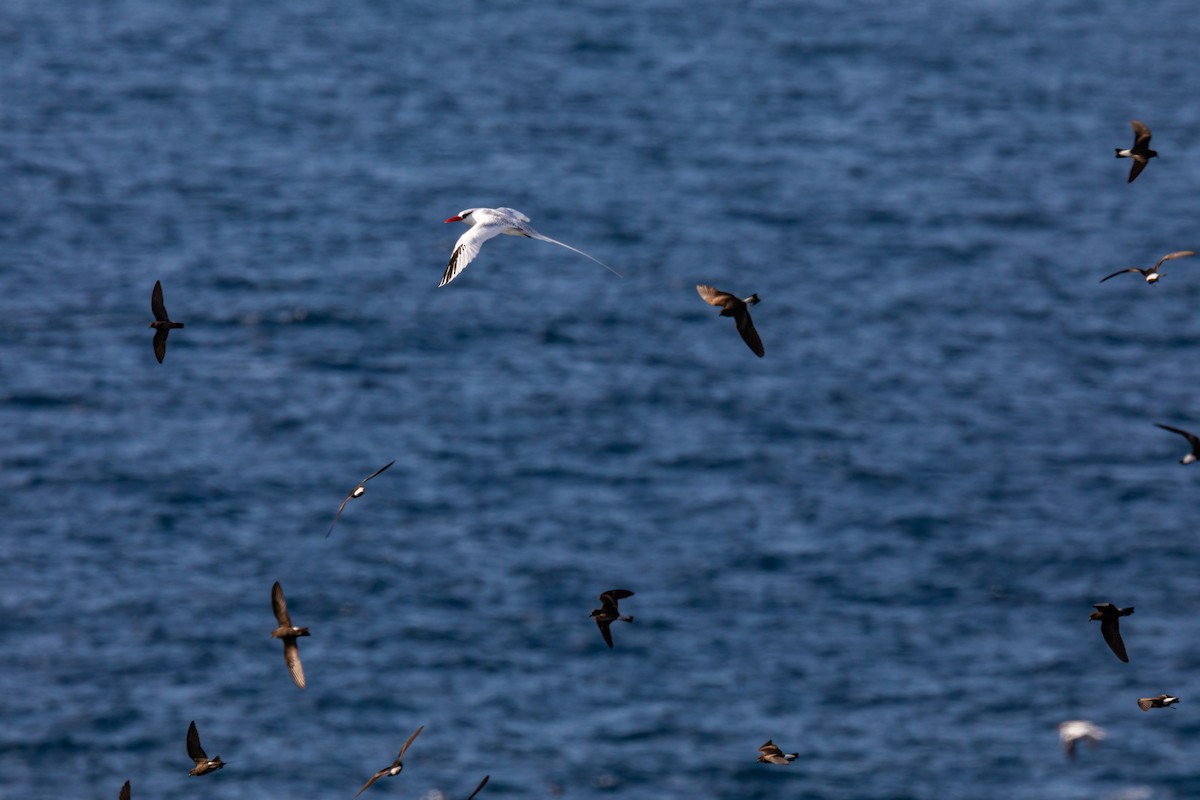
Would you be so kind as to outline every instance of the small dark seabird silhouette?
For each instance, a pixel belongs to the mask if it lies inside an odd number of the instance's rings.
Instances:
[[[618,600],[635,595],[632,591],[621,589],[613,589],[600,594],[601,608],[592,611],[590,616],[594,618],[605,641],[610,649],[614,646],[609,627],[612,621],[619,621],[632,622],[634,617],[620,614],[618,608]]]
[[[1179,698],[1164,694],[1151,698],[1139,698],[1137,702],[1139,707],[1146,713],[1152,708],[1161,708],[1170,707],[1179,702]]]
[[[473,800],[489,781],[491,775],[486,775],[477,787],[467,799],[468,800]]]
[[[131,791],[130,782],[126,781],[119,793],[119,800],[131,800]]]
[[[1102,278],[1100,282],[1104,282],[1118,275],[1131,272],[1135,272],[1141,274],[1149,285],[1157,282],[1161,276],[1158,272],[1159,267],[1166,261],[1182,257],[1195,256],[1197,251],[1176,251],[1163,256],[1153,267],[1146,269],[1132,267],[1120,270]]]
[[[758,295],[754,294],[744,300],[708,285],[699,284],[695,287],[703,300],[711,305],[723,307],[719,316],[734,318],[738,330],[748,347],[760,358],[764,356],[764,348],[748,311],[748,306],[760,302]]]
[[[785,754],[772,740],[769,740],[759,748],[759,754],[757,761],[761,763],[787,764],[794,760],[798,757],[798,753]]]
[[[1144,124],[1137,120],[1132,120],[1131,124],[1135,137],[1132,147],[1125,150],[1115,148],[1116,158],[1131,158],[1133,161],[1127,182],[1132,183],[1145,167],[1150,159],[1158,156],[1157,152],[1149,148],[1151,137],[1151,132]]]
[[[187,747],[188,755],[195,761],[195,767],[188,772],[188,776],[199,776],[225,767],[219,755],[210,760],[201,746],[195,722],[191,721],[187,735]]]
[[[305,688],[306,682],[298,650],[297,637],[310,635],[309,628],[293,626],[286,605],[285,599],[279,581],[273,584],[272,595],[272,602],[275,615],[279,624],[278,628],[271,633],[271,637],[283,639],[285,660],[294,681],[299,688]]]
[[[398,755],[392,764],[380,770],[371,777],[355,796],[356,798],[373,785],[379,779],[384,776],[397,776],[403,769],[403,758],[406,751],[425,726],[421,726],[413,732],[403,745]]]
[[[1092,749],[1106,736],[1105,730],[1087,720],[1071,720],[1060,723],[1059,728],[1059,736],[1066,755],[1070,759],[1075,760],[1077,744],[1080,740],[1086,741]]]
[[[1162,424],[1154,423],[1157,427],[1177,434],[1186,438],[1190,445],[1191,451],[1187,453],[1180,459],[1180,463],[1184,465],[1188,465],[1200,459],[1200,438],[1194,434],[1184,430]]]
[[[1095,611],[1090,614],[1089,619],[1101,621],[1101,631],[1105,640],[1114,654],[1124,663],[1129,661],[1119,628],[1119,617],[1131,615],[1134,611],[1133,607],[1119,609],[1110,603],[1094,605]]]
[[[161,283],[156,281],[152,294],[151,304],[155,320],[148,326],[156,330],[153,341],[153,347],[157,360],[161,364],[165,357],[168,334],[170,329],[181,328],[185,327],[183,323],[174,322],[169,319],[164,304]]]
[[[365,492],[364,484],[368,481],[382,473],[395,463],[395,459],[383,467],[365,478],[353,488],[342,502],[326,535],[326,539],[331,534],[334,527],[346,505],[351,499],[355,499],[362,496]]]

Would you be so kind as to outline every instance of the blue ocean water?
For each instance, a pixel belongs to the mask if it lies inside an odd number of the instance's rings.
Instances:
[[[481,798],[1188,798],[1200,795],[1193,702],[1200,698],[1200,546],[1192,519],[1199,473],[1176,464],[1187,444],[1151,423],[1200,427],[1195,385],[1200,263],[1171,261],[1159,286],[1104,274],[1197,245],[1195,185],[1200,182],[1199,19],[1190,3],[1036,2],[620,2],[427,4],[316,0],[271,4],[129,0],[74,3],[0,3],[0,510],[0,798],[113,797],[128,778],[137,797],[350,797],[423,724],[401,776],[380,781],[363,797],[464,797],[489,773]],[[515,206],[540,230],[616,266],[623,280],[561,247],[501,236],[448,288],[435,288],[461,227],[440,221],[468,206]],[[699,281],[764,299],[752,312],[768,352],[760,362],[694,290]],[[288,679],[268,598],[278,579],[299,626],[308,690]],[[1122,626],[1132,663],[1117,662],[1086,615],[1105,600],[1138,609]],[[1150,125],[1160,156],[1133,185],[1111,149],[1131,144],[1131,118]],[[1059,750],[1056,724],[1077,717],[1105,726],[1109,738],[1070,764]],[[587,616],[603,589],[632,588],[610,652]],[[152,357],[149,295],[157,279],[177,321],[164,366]],[[191,719],[226,770],[193,781],[183,739]],[[394,458],[396,462],[323,538],[337,505],[358,480]],[[754,763],[766,738],[801,756],[787,768]],[[1166,691],[1184,699],[1176,710],[1140,713],[1134,700]]]

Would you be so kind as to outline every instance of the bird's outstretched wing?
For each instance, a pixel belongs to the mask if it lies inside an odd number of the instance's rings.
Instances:
[[[1148,148],[1151,138],[1151,133],[1147,126],[1137,120],[1131,120],[1131,126],[1135,135],[1133,149]]]
[[[359,796],[369,788],[380,778],[386,774],[390,770],[390,766],[379,771],[373,775],[359,791],[355,796],[356,799]]]
[[[714,306],[724,306],[728,300],[734,297],[729,293],[723,292],[710,285],[698,284],[696,288],[699,294],[704,301]]]
[[[130,800],[131,796],[131,790],[130,781],[126,781],[120,791],[119,796],[119,800]]]
[[[1200,438],[1190,432],[1170,426],[1158,423],[1154,423],[1157,427],[1177,434],[1186,438],[1193,448],[1200,449]]]
[[[764,357],[764,350],[763,345],[755,328],[749,312],[743,306],[735,316],[738,331],[746,344],[760,358]]]
[[[154,288],[153,288],[151,301],[152,311],[157,321],[168,321],[169,319],[165,307],[163,297],[163,293],[160,281],[156,281]]]
[[[1144,271],[1136,267],[1125,268],[1102,278],[1100,282],[1104,282],[1118,275],[1130,272],[1135,272],[1145,274]]]
[[[272,602],[274,614],[279,624],[283,626],[292,627],[290,616],[287,610],[285,598],[280,584],[277,580],[272,587]]]
[[[417,737],[423,730],[424,726],[422,725],[411,734],[402,746],[402,747],[396,760],[398,763],[402,761],[406,751]]]
[[[488,222],[474,225],[457,240],[439,286],[443,287],[456,278],[458,274],[476,258],[484,242],[502,233],[506,225],[499,222]]]
[[[490,775],[485,775],[485,776],[477,787],[467,799],[468,800],[473,800],[476,796],[486,785],[490,779]]]
[[[624,589],[616,589],[603,592],[599,597],[603,607],[610,610],[616,611],[617,607],[617,601],[635,595],[632,591]]]
[[[304,689],[306,686],[306,681],[301,661],[299,655],[298,645],[295,637],[284,637],[284,650],[285,660],[293,680],[299,688]]]
[[[208,760],[205,752],[201,746],[195,722],[194,720],[190,723],[187,735],[187,749],[189,757],[199,763],[199,762]]]
[[[1120,634],[1118,618],[1106,618],[1101,621],[1101,631],[1107,644],[1117,657],[1124,663],[1129,661],[1123,641]]]
[[[1071,738],[1063,738],[1062,742],[1066,756],[1073,761],[1076,756],[1076,745],[1077,739]]]
[[[595,619],[601,633],[607,645],[610,649],[614,647],[614,645],[610,630],[610,620]]]
[[[1196,251],[1175,251],[1164,256],[1154,265],[1156,270],[1160,265],[1166,261],[1178,258],[1192,256],[1196,256]]]
[[[782,755],[782,750],[778,746],[774,744],[772,740],[768,740],[765,744],[759,747],[759,752],[765,756],[778,755]]]
[[[382,473],[392,466],[396,462],[393,460],[387,464],[368,476],[359,484],[360,486]]]
[[[340,516],[346,505],[353,495],[353,489],[342,502],[336,514],[326,535],[326,538],[328,538],[335,526]]]
[[[155,328],[155,334],[153,340],[153,347],[158,363],[163,363],[166,352],[169,329],[164,327]]]

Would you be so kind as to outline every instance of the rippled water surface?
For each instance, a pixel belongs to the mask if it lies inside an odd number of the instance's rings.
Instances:
[[[1200,467],[1178,466],[1187,444],[1152,422],[1199,428],[1200,260],[1169,262],[1157,287],[1105,273],[1198,245],[1200,17],[1191,3],[1035,2],[480,3],[430,4],[317,0],[264,4],[123,0],[77,3],[0,4],[0,563],[0,798],[112,797],[131,778],[136,798],[350,797],[423,724],[400,777],[383,779],[363,797],[464,797],[488,773],[483,798],[1172,798],[1200,796],[1195,708],[1200,696],[1200,545],[1194,520]],[[435,288],[461,227],[440,221],[469,206],[515,206],[540,230],[616,266],[623,280],[561,247],[510,237],[497,238],[449,288]],[[696,282],[764,298],[752,311],[768,353],[761,362],[694,292]],[[289,682],[268,599],[279,579],[298,625],[309,689]],[[1138,608],[1123,628],[1132,663],[1117,662],[1086,615],[1105,600]],[[1145,120],[1162,155],[1131,185],[1112,148],[1129,146],[1131,118]],[[1058,747],[1056,724],[1075,717],[1105,726],[1109,739],[1071,764]],[[602,589],[632,588],[610,652],[587,616]],[[152,357],[149,294],[158,279],[175,320],[165,365]],[[227,769],[193,781],[183,739],[191,719]],[[356,480],[397,460],[323,538],[337,505]],[[756,747],[769,738],[801,756],[788,768],[755,764]],[[1178,709],[1141,714],[1134,700],[1166,691],[1184,698]]]

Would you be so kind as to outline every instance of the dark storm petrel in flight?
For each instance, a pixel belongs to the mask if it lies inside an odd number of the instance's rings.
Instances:
[[[191,721],[187,735],[187,749],[189,757],[195,762],[195,766],[188,772],[188,776],[199,776],[225,767],[219,755],[210,760],[201,746],[195,722]]]
[[[1170,707],[1179,702],[1179,698],[1171,696],[1167,694],[1163,694],[1152,698],[1139,698],[1137,702],[1139,706],[1144,712],[1148,712],[1152,708],[1161,708]]]
[[[618,600],[635,595],[632,591],[621,589],[613,589],[600,594],[601,608],[592,611],[590,616],[595,620],[603,637],[609,648],[614,646],[609,627],[612,621],[618,621],[633,622],[633,616],[621,615],[618,609]]]
[[[164,305],[161,283],[156,281],[152,294],[151,304],[155,320],[148,326],[156,330],[153,341],[153,347],[157,360],[161,365],[165,356],[169,330],[185,327],[183,323],[173,322],[169,318]]]
[[[1135,137],[1132,147],[1125,150],[1115,148],[1116,158],[1129,158],[1133,161],[1127,182],[1130,183],[1134,181],[1148,163],[1150,159],[1158,156],[1157,152],[1149,148],[1151,137],[1151,132],[1144,124],[1137,120],[1132,120],[1131,124]]]
[[[346,505],[351,499],[355,499],[362,496],[365,492],[364,484],[386,470],[395,463],[395,459],[375,472],[365,478],[353,488],[342,502],[326,535],[326,539],[331,534],[334,527]]]
[[[298,650],[297,637],[310,635],[308,627],[297,627],[292,624],[280,583],[278,581],[273,584],[272,595],[273,610],[279,625],[270,635],[274,638],[279,638],[283,640],[285,660],[293,680],[300,689],[305,688],[306,682],[303,669]]]
[[[398,755],[392,764],[380,770],[371,777],[355,796],[356,798],[373,785],[380,778],[386,776],[397,776],[403,769],[403,758],[406,751],[425,726],[421,726],[413,732],[403,745]]]
[[[769,740],[759,748],[759,754],[757,761],[761,763],[787,764],[794,760],[798,757],[798,753],[785,754],[772,740]]]
[[[695,287],[703,300],[711,305],[721,307],[720,316],[734,318],[738,330],[745,343],[760,358],[764,356],[764,348],[748,311],[748,306],[756,304],[761,300],[756,293],[743,300],[729,293],[721,291],[709,285],[699,284]]]
[[[1161,277],[1158,271],[1159,267],[1166,261],[1178,258],[1192,256],[1196,255],[1196,251],[1176,251],[1163,256],[1153,267],[1146,269],[1132,267],[1120,270],[1111,274],[1100,280],[1100,282],[1104,282],[1118,275],[1130,272],[1140,273],[1148,284],[1155,284]]]
[[[1090,614],[1089,619],[1101,621],[1101,632],[1106,642],[1114,654],[1124,663],[1129,661],[1119,628],[1119,617],[1131,615],[1134,611],[1133,607],[1119,609],[1111,603],[1094,604],[1095,611]]]

